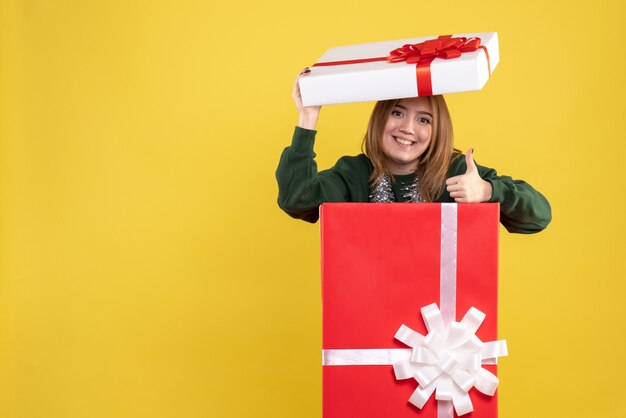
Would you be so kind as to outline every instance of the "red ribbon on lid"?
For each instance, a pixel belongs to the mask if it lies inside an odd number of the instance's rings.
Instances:
[[[432,95],[432,86],[430,65],[435,58],[452,59],[460,57],[463,53],[476,51],[481,48],[485,53],[487,60],[489,74],[491,74],[489,55],[486,47],[481,44],[481,39],[477,37],[465,38],[467,37],[452,37],[452,35],[444,35],[434,39],[414,44],[406,44],[401,47],[391,51],[387,57],[380,57],[318,63],[312,66],[328,66],[354,64],[381,61],[387,61],[391,63],[405,62],[408,64],[416,64],[416,75],[418,90],[418,96],[428,96]]]

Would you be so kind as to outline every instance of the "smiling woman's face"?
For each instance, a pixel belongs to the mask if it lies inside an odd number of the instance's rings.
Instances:
[[[426,150],[430,143],[432,134],[433,112],[429,100],[426,96],[399,100],[392,110],[390,114],[383,132],[382,141],[382,149],[389,161],[389,169],[393,175],[410,174],[416,170],[418,163],[418,159]]]

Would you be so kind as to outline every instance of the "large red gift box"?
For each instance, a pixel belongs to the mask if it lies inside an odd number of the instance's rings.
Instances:
[[[454,320],[459,321],[473,306],[487,315],[475,334],[483,342],[497,340],[497,267],[499,204],[466,204],[406,203],[384,204],[334,203],[321,206],[323,329],[323,356],[336,350],[391,349],[410,348],[393,337],[402,324],[425,336],[429,333],[419,310],[423,307],[435,303],[441,307],[443,269],[456,268],[452,305]],[[323,418],[330,418],[388,418],[437,418],[439,402],[434,393],[421,409],[407,402],[418,385],[416,379],[397,380],[392,365],[323,365]],[[497,396],[487,396],[473,388],[468,392],[475,411],[466,416],[474,418],[497,417]],[[456,255],[442,268],[442,241],[448,240],[454,234],[454,242],[445,245],[456,245]],[[447,205],[446,213],[454,212],[454,231],[444,224],[442,229],[442,205]],[[496,365],[482,365],[484,369],[496,374]],[[448,293],[446,303],[450,304],[450,289]]]

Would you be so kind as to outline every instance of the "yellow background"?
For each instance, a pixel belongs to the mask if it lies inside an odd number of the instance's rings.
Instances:
[[[582,8],[569,1],[479,2],[282,1],[265,3],[254,1],[1,1],[0,18],[0,418],[193,417],[317,417],[321,416],[319,247],[318,226],[292,220],[277,208],[274,172],[281,150],[288,145],[297,117],[290,95],[294,76],[332,46],[448,33],[498,31],[502,59],[484,91],[448,96],[459,148],[476,147],[476,161],[530,182],[552,201],[554,221],[544,233],[531,236],[509,235],[502,229],[500,252],[500,336],[508,340],[511,356],[501,362],[500,411],[502,417],[624,417],[626,304],[623,121],[625,113],[624,50],[626,8],[623,1],[593,2]],[[324,107],[321,115],[317,148],[320,167],[329,167],[341,155],[358,153],[372,103]]]

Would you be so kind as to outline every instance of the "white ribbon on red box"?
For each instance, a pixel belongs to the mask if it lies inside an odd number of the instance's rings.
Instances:
[[[393,365],[396,379],[416,379],[419,384],[408,401],[421,409],[434,393],[438,404],[438,418],[453,418],[453,407],[459,417],[473,411],[473,406],[468,393],[472,387],[491,397],[496,391],[499,381],[495,375],[481,366],[485,364],[497,364],[497,358],[508,355],[506,340],[501,340],[483,343],[475,334],[485,318],[485,314],[472,306],[460,322],[453,321],[456,315],[456,269],[457,205],[444,203],[442,207],[440,286],[441,312],[435,303],[422,307],[421,312],[429,334],[425,336],[402,324],[394,336],[412,349],[351,349],[323,350],[322,364],[326,366],[369,365]]]

